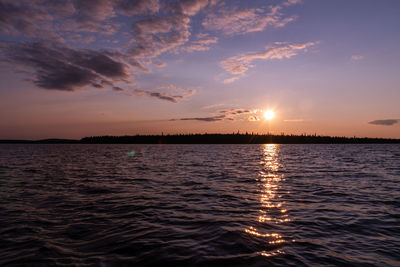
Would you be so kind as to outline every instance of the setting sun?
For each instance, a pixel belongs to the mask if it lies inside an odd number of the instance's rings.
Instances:
[[[270,120],[274,118],[275,116],[275,115],[274,111],[270,110],[266,110],[263,114],[263,115],[266,120]]]

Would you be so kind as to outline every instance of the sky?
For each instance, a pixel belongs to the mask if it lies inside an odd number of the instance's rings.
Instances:
[[[0,139],[81,138],[85,136],[113,135],[252,132],[279,134],[311,134],[341,136],[400,138],[400,1],[394,0],[228,0],[0,0]],[[263,114],[267,110],[275,112],[274,118],[267,120]]]

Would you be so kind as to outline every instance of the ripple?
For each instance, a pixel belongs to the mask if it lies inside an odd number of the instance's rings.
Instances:
[[[371,266],[400,266],[398,247],[400,240],[400,206],[399,145],[134,145],[20,145],[0,145],[0,265],[96,265],[245,266],[302,266],[306,265]]]

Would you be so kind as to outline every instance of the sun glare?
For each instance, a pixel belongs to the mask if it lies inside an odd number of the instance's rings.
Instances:
[[[270,110],[265,110],[267,111],[264,111],[263,115],[266,120],[270,120],[274,118],[275,116],[275,115],[274,111]]]

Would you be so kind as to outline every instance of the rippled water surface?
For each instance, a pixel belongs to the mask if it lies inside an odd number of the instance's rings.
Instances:
[[[124,265],[146,266],[150,265],[171,266],[301,266],[305,265],[362,266],[400,266],[400,145],[38,145],[15,145],[0,145],[0,265],[92,265],[113,266]]]

